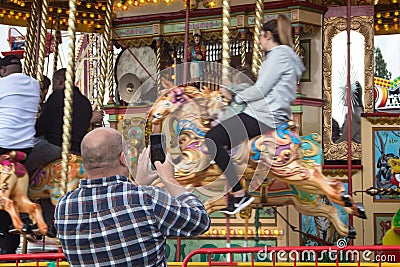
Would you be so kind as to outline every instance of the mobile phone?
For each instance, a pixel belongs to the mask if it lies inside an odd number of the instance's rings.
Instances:
[[[152,168],[156,169],[154,163],[157,161],[161,161],[159,162],[164,163],[166,159],[166,138],[165,134],[161,133],[157,133],[155,134],[151,134],[150,137],[150,159],[152,167]]]

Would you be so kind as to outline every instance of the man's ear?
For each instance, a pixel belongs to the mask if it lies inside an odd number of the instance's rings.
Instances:
[[[120,155],[120,162],[122,166],[127,167],[128,167],[128,163],[124,153],[123,150]]]
[[[265,33],[265,37],[269,40],[270,38],[271,40],[273,36],[272,35],[271,31],[266,31]]]

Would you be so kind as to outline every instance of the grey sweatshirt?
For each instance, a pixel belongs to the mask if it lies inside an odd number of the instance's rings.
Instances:
[[[236,95],[234,101],[239,104],[246,103],[247,105],[243,112],[255,118],[266,125],[271,128],[275,128],[281,123],[291,119],[291,104],[296,98],[296,83],[301,77],[302,73],[305,69],[301,60],[290,46],[280,45],[270,50],[267,54],[261,66],[256,83]]]

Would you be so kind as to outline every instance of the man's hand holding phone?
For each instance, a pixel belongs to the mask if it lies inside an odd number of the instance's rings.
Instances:
[[[153,166],[156,170],[160,178],[164,184],[171,195],[175,197],[187,191],[175,180],[174,175],[174,166],[172,162],[171,158],[166,152],[166,139],[165,135],[161,133],[162,134],[150,134],[150,158]]]
[[[150,185],[158,178],[158,174],[153,170],[152,171],[150,167],[149,152],[150,150],[149,147],[145,148],[144,148],[140,155],[139,154],[138,161],[136,177],[135,181],[140,185]]]

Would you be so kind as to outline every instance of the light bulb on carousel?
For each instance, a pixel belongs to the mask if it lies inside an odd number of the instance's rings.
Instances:
[[[215,8],[217,6],[216,2],[215,2],[212,0],[202,0],[202,5],[203,3],[204,8]]]

